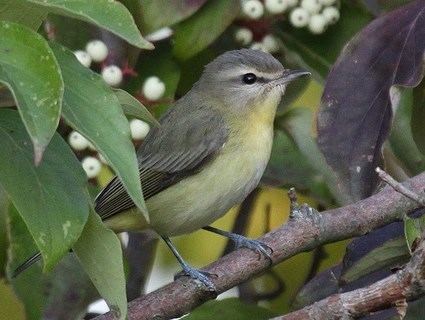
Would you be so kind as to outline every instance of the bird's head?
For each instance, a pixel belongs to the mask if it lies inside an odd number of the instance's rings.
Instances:
[[[274,113],[285,91],[286,85],[290,82],[301,76],[311,74],[305,71],[285,69],[281,63],[270,54],[258,50],[244,49],[225,52],[206,66],[204,71],[200,79],[195,86],[194,89],[199,92],[207,99],[211,99],[221,108],[225,108],[227,112],[239,114],[252,111],[257,112],[270,112]]]

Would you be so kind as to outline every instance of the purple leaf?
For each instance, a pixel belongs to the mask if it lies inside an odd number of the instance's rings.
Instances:
[[[328,163],[336,173],[339,179],[339,188],[350,196],[353,201],[369,196],[375,189],[378,182],[377,176],[374,170],[382,161],[381,147],[390,130],[392,115],[392,105],[397,103],[396,95],[390,94],[390,89],[395,85],[411,87],[417,86],[423,75],[423,57],[425,46],[425,0],[417,0],[373,21],[348,43],[329,74],[322,98],[318,121],[318,143]]]

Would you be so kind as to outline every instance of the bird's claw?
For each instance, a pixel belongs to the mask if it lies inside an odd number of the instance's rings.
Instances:
[[[236,246],[236,248],[247,248],[252,250],[256,252],[261,256],[262,255],[267,258],[270,262],[271,264],[273,260],[271,256],[273,253],[273,249],[264,243],[258,240],[250,239],[247,238],[241,235],[233,234],[234,236],[233,240]]]
[[[199,270],[191,267],[189,266],[184,266],[182,272],[178,273],[175,277],[175,279],[179,278],[183,276],[188,276],[192,278],[193,279],[198,280],[204,284],[207,287],[208,291],[216,293],[218,293],[214,284],[210,279],[210,277],[215,276],[217,275],[208,272]]]

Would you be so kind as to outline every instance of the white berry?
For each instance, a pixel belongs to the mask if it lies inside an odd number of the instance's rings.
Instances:
[[[265,1],[264,5],[267,11],[273,14],[280,14],[285,12],[288,8],[289,7],[288,0],[265,0]]]
[[[74,54],[77,59],[82,65],[86,67],[90,67],[92,60],[89,54],[85,51],[81,50],[76,50],[78,51],[74,51]]]
[[[159,99],[164,95],[165,91],[165,85],[159,78],[155,76],[151,76],[146,79],[144,83],[142,88],[143,94],[148,100],[155,101]]]
[[[242,6],[242,10],[245,15],[250,18],[255,20],[258,19],[263,16],[264,12],[264,8],[262,3],[258,0],[249,0],[245,2],[244,2]]]
[[[335,2],[336,4],[336,0],[319,0],[320,3],[324,6],[330,6],[334,4]]]
[[[328,7],[323,10],[322,14],[326,20],[327,23],[330,24],[334,24],[338,21],[340,17],[340,13],[338,9],[334,7]]]
[[[310,16],[309,12],[305,9],[300,7],[298,7],[291,12],[290,17],[290,23],[295,27],[300,28],[304,27],[308,25],[310,20]]]
[[[97,158],[89,156],[90,157],[85,157],[82,161],[82,166],[84,170],[86,173],[87,177],[91,179],[92,178],[96,177],[99,173],[101,169],[101,165],[102,166],[100,162]]]
[[[87,43],[86,48],[87,53],[88,53],[93,61],[97,62],[101,62],[105,60],[108,55],[108,49],[104,42],[100,40],[92,40]]]
[[[255,50],[259,50],[264,52],[268,52],[266,47],[265,47],[263,43],[259,42],[254,42],[250,47],[250,49]]]
[[[298,4],[298,0],[287,0],[288,6],[289,7],[294,7]]]
[[[103,80],[109,85],[112,86],[117,86],[122,83],[123,77],[122,70],[118,67],[114,65],[104,67],[101,72]]]
[[[239,28],[235,33],[235,40],[243,45],[247,45],[252,42],[253,36],[253,34],[251,30],[247,28]]]
[[[319,13],[322,7],[322,6],[319,2],[319,0],[302,0],[301,5],[301,7],[305,9],[311,14],[315,14]]]
[[[73,131],[69,134],[68,139],[68,141],[72,149],[76,150],[77,151],[81,151],[87,148],[89,144],[89,141],[77,131]]]
[[[325,17],[321,14],[318,14],[311,16],[310,21],[308,27],[311,33],[316,34],[320,34],[324,32],[326,28],[326,21]]]
[[[150,129],[150,125],[145,122],[141,120],[137,119],[132,119],[130,122],[131,137],[135,140],[140,140],[145,138],[148,133]]]
[[[267,52],[272,53],[277,53],[275,52],[279,51],[279,44],[275,37],[273,35],[269,34],[270,35],[266,35],[262,40],[262,45],[266,48]]]

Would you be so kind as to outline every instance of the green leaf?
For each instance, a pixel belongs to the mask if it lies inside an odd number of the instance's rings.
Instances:
[[[207,320],[217,318],[217,314],[221,319],[244,320],[248,319],[253,320],[267,320],[277,315],[263,307],[244,303],[237,298],[229,298],[221,300],[210,301],[197,308],[188,315],[182,318],[185,320]]]
[[[283,116],[278,118],[277,121],[278,127],[287,132],[294,141],[298,149],[303,156],[316,173],[316,174],[309,179],[311,187],[319,187],[325,182],[333,196],[340,203],[344,203],[348,201],[345,195],[336,188],[337,184],[337,181],[335,176],[327,164],[322,154],[319,150],[316,142],[312,135],[313,119],[313,114],[311,110],[305,107],[298,107],[287,111]],[[319,188],[315,191],[317,195],[327,198],[329,196],[324,188]]]
[[[343,275],[341,275],[340,281],[347,283],[352,282],[366,275],[386,267],[397,265],[409,260],[409,256],[405,241],[402,237],[398,237],[385,242],[384,244],[370,251],[346,270]]]
[[[281,130],[276,130],[273,142],[271,157],[262,179],[262,182],[272,186],[280,187],[281,186],[294,187],[298,190],[300,190],[313,193],[316,197],[323,199],[329,198],[328,190],[320,174],[313,168],[306,157],[302,153],[289,135]]]
[[[425,112],[423,118],[418,121],[412,114],[413,96],[413,90],[410,88],[401,88],[400,91],[396,89],[400,94],[400,100],[394,116],[393,124],[389,138],[391,148],[396,156],[403,164],[408,174],[412,176],[425,171],[425,158],[418,149],[417,145],[413,139],[411,127],[418,127],[413,124],[416,120],[416,125],[420,123],[420,127],[423,128],[423,123],[425,119]]]
[[[27,2],[45,8],[49,12],[63,15],[89,22],[107,30],[113,33],[127,41],[134,46],[144,49],[154,49],[153,45],[142,37],[136,25],[132,16],[125,6],[117,1],[103,0],[90,0],[92,1],[78,0],[67,1],[59,0],[27,0]]]
[[[8,247],[9,245],[7,237],[7,213],[9,205],[9,201],[6,194],[1,185],[0,186],[0,278],[4,277],[6,273],[7,253]]]
[[[155,119],[142,103],[133,96],[127,92],[121,89],[115,89],[114,91],[117,98],[122,107],[125,114],[142,120],[151,124],[155,126],[159,126],[159,122]]]
[[[43,257],[45,269],[50,270],[68,251],[78,238],[84,226],[88,213],[88,196],[85,188],[86,178],[80,164],[68,146],[59,135],[55,134],[44,155],[44,160],[37,168],[32,161],[31,142],[16,111],[5,109],[0,111],[0,168],[0,182],[10,197],[26,225]]]
[[[46,300],[43,294],[43,282],[45,278],[39,264],[35,264],[17,277],[11,280],[15,292],[23,303],[25,307],[26,318],[29,320],[37,320],[42,319],[42,311],[45,304]],[[36,252],[36,247],[27,227],[15,207],[11,205],[8,212],[9,239],[10,243],[8,265],[8,273],[11,274],[23,261]]]
[[[125,282],[121,245],[119,240],[115,234],[104,226],[99,217],[95,212],[91,212],[88,221],[80,238],[73,248],[84,269],[101,295],[107,302],[110,308],[118,313],[119,319],[126,319],[127,309],[127,304]]]
[[[214,1],[208,1],[196,14],[185,20],[176,26],[174,39],[175,41],[173,52],[176,57],[183,60],[187,59],[195,55],[212,43],[217,38],[222,34],[238,15],[240,11],[240,1],[236,0],[216,0]]]
[[[421,153],[425,156],[425,128],[424,124],[425,114],[425,82],[423,79],[421,83],[413,91],[413,106],[411,120],[411,129],[414,141],[415,141],[417,146]]]
[[[141,18],[141,22],[144,32],[152,32],[166,26],[170,26],[190,16],[198,10],[206,1],[206,0],[166,0],[141,0],[139,3],[139,10]],[[131,0],[127,0],[127,2],[131,2]]]
[[[411,254],[414,251],[415,247],[415,242],[420,239],[422,235],[425,230],[425,215],[420,216],[422,217],[416,218],[411,218],[406,216],[404,220],[404,225],[405,239]]]
[[[143,199],[135,150],[130,138],[130,131],[128,122],[122,111],[119,101],[111,88],[107,86],[99,74],[93,72],[80,64],[71,51],[57,44],[51,43],[52,48],[60,64],[65,84],[63,111],[64,118],[73,128],[81,133],[94,144],[118,175],[135,204],[141,209],[148,220],[147,210]]]
[[[63,93],[63,83],[57,62],[48,44],[40,35],[29,29],[18,24],[6,22],[0,22],[0,79],[13,93],[19,112],[32,140],[34,147],[34,158],[36,163],[40,162],[44,150],[51,139],[59,123]]]
[[[286,49],[298,55],[301,65],[306,65],[313,73],[316,79],[324,81],[331,67],[336,60],[340,52],[349,40],[363,27],[373,19],[372,15],[368,13],[358,5],[344,0],[341,5],[341,16],[337,24],[331,26],[321,35],[314,35],[305,29],[296,29],[288,24],[279,25],[278,37],[280,36]]]
[[[26,26],[37,31],[48,14],[41,8],[33,6],[28,6],[26,0],[0,0],[0,20],[18,23]]]

